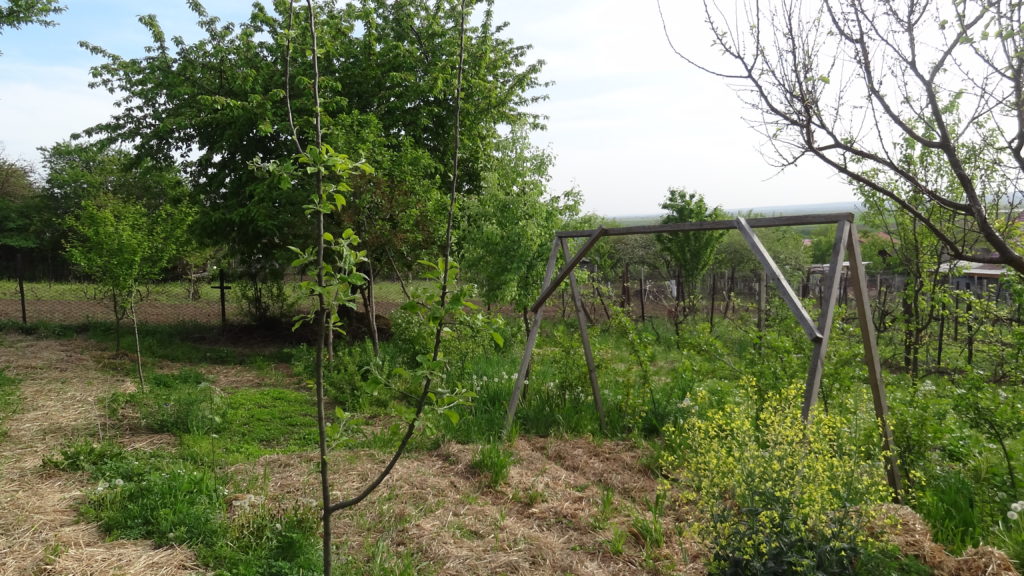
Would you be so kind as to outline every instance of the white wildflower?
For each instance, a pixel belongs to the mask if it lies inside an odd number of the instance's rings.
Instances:
[[[1007,512],[1007,517],[1011,520],[1017,520],[1018,518],[1018,513],[1012,510]]]

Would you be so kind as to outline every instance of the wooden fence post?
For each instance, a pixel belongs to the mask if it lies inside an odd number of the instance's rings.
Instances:
[[[23,277],[23,261],[21,252],[19,251],[16,256],[16,271],[18,283],[18,288],[20,300],[22,323],[26,325],[28,324],[27,318],[26,299]]]

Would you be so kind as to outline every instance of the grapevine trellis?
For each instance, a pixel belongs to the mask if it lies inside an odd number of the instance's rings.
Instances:
[[[506,415],[505,433],[511,428],[524,386],[540,327],[545,303],[568,278],[577,315],[595,408],[604,428],[605,418],[593,355],[587,328],[587,320],[575,275],[575,269],[600,239],[606,236],[621,236],[698,231],[738,229],[778,289],[782,297],[812,344],[812,352],[806,378],[802,417],[807,421],[818,398],[826,353],[839,294],[841,273],[844,267],[844,256],[849,249],[849,268],[875,413],[880,427],[887,479],[897,501],[901,498],[901,483],[888,416],[888,406],[883,382],[876,336],[872,319],[866,277],[857,229],[852,213],[804,215],[636,226],[555,232],[540,295],[530,309],[533,319]],[[824,224],[837,226],[820,312],[816,323],[812,318],[755,233],[753,228],[765,228]],[[586,238],[585,242],[574,255],[570,253],[569,239]],[[555,267],[560,251],[566,263],[555,276]]]

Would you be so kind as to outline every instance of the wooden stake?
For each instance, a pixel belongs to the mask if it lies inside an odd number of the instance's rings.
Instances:
[[[804,404],[802,410],[802,417],[805,422],[809,420],[812,407],[816,404],[820,388],[820,384],[824,366],[824,358],[826,353],[838,298],[840,282],[843,271],[843,260],[851,223],[841,220],[837,225],[829,272],[825,284],[825,297],[819,314],[818,331],[823,337],[819,340],[814,342],[810,365],[806,380]]]
[[[532,357],[532,353],[535,346],[542,318],[542,309],[538,308],[535,312],[532,324],[527,339],[517,377],[507,411],[505,423],[502,435],[506,439],[512,425],[519,400],[521,396]],[[557,258],[559,247],[559,238],[553,239],[543,283],[542,293],[546,291],[550,286]]]
[[[851,223],[849,233],[850,267],[858,316],[865,353],[865,357],[876,417],[881,429],[883,452],[888,482],[894,494],[894,502],[902,504],[902,490],[900,474],[891,430],[888,423],[888,407],[885,389],[882,381],[880,359],[872,318],[864,268],[856,225]]]
[[[568,276],[578,320],[583,348],[588,370],[588,375],[592,389],[595,408],[598,414],[601,430],[607,433],[606,419],[597,378],[596,366],[592,352],[587,325],[587,321],[582,304],[582,298],[578,288],[575,273],[573,272]],[[560,239],[563,256],[567,262],[569,258],[569,249],[567,239]]]

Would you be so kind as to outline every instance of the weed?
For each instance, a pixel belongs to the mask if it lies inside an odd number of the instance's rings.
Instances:
[[[615,512],[614,493],[610,487],[606,487],[602,489],[598,504],[597,514],[591,520],[591,525],[594,529],[599,530],[604,529]]]
[[[334,576],[416,576],[433,574],[433,571],[427,563],[420,560],[410,551],[396,552],[385,539],[378,539],[365,545],[358,555],[344,554],[339,558],[333,569]]]
[[[631,531],[641,548],[647,553],[651,551],[661,549],[665,544],[665,537],[661,519],[664,512],[664,493],[659,490],[655,498],[646,502],[648,514],[642,513],[634,514],[631,521]]]
[[[285,576],[314,573],[318,568],[320,560],[317,538],[318,517],[314,510],[302,508],[277,511],[258,506],[230,518],[227,513],[224,481],[219,475],[171,453],[162,451],[128,451],[111,442],[95,443],[84,441],[64,447],[59,455],[47,458],[44,465],[65,470],[86,472],[98,483],[81,508],[81,514],[88,520],[97,522],[109,537],[115,539],[152,539],[158,546],[185,545],[193,549],[201,563],[215,571],[243,576],[270,574]]]
[[[20,402],[20,398],[18,385],[18,381],[12,377],[6,375],[3,369],[0,369],[0,441],[6,436],[7,432],[3,425],[5,420],[18,409]]]
[[[184,369],[174,374],[156,374],[149,376],[150,384],[146,389],[123,395],[115,396],[108,405],[108,411],[115,415],[129,405],[135,408],[141,426],[154,432],[180,435],[189,433],[198,434],[214,433],[223,429],[225,412],[220,392],[211,385],[203,374],[193,369]]]
[[[511,450],[499,442],[482,445],[471,464],[472,468],[483,474],[487,475],[487,485],[493,489],[507,481],[511,465],[514,461],[514,456]]]
[[[803,423],[797,410],[803,387],[795,384],[780,394],[767,393],[762,401],[742,395],[739,403],[713,410],[690,422],[685,430],[666,429],[666,438],[671,448],[663,455],[664,468],[682,480],[683,498],[695,504],[705,519],[697,530],[712,547],[711,574],[789,574],[793,573],[846,574],[873,543],[862,528],[872,504],[887,501],[889,494],[876,463],[862,462],[853,454],[842,451],[844,423],[833,415],[816,414],[809,425]]]
[[[529,506],[534,506],[547,500],[547,497],[545,493],[535,487],[532,487],[524,493],[517,492],[513,497],[514,500]]]
[[[995,530],[995,541],[1000,549],[1004,551],[1017,565],[1024,560],[1024,501],[1018,501],[1011,505],[1004,518],[1000,520]]]
[[[610,554],[617,556],[624,555],[628,532],[617,525],[613,525],[611,529],[611,537],[604,542]]]
[[[976,502],[975,486],[956,470],[934,477],[924,488],[916,504],[916,509],[928,523],[931,528],[934,540],[949,547],[953,553],[959,553],[968,548],[978,545],[983,534],[979,521],[979,512]]]

